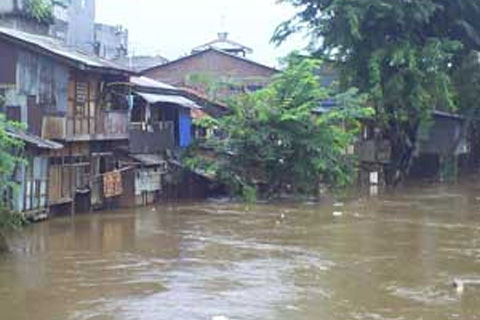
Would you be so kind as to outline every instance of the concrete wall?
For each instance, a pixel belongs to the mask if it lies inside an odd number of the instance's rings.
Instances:
[[[95,0],[71,0],[71,3],[68,9],[68,23],[69,25],[66,39],[68,44],[79,48],[88,52],[94,53],[94,35],[95,13]]]
[[[106,59],[111,60],[122,58],[128,56],[128,30],[120,26],[113,26],[102,24],[95,24],[95,41],[96,51],[97,55]]]
[[[1,0],[0,3],[0,14],[11,13],[15,8],[15,0]]]

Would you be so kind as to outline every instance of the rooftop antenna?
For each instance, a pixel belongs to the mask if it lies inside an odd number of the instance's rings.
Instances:
[[[220,40],[226,40],[227,36],[228,36],[227,27],[227,17],[226,13],[227,11],[227,7],[225,3],[224,6],[222,10],[222,13],[220,17],[220,29],[218,33],[218,36]]]

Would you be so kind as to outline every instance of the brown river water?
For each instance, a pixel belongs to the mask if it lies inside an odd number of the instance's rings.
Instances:
[[[28,319],[37,320],[197,320],[210,320],[221,315],[233,320],[300,320],[401,319],[415,320],[480,319],[480,285],[466,285],[463,294],[458,294],[451,283],[455,278],[480,279],[480,187],[470,186],[436,186],[412,188],[376,198],[365,197],[347,201],[341,207],[328,200],[321,203],[294,203],[246,205],[212,202],[169,205],[58,218],[28,227],[25,231],[8,237],[13,253],[0,255],[0,320]],[[343,216],[333,216],[334,211],[341,211]]]

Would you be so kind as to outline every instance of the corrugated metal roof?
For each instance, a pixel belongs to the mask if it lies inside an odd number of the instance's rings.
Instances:
[[[138,96],[142,97],[145,101],[151,104],[160,103],[160,102],[165,103],[170,103],[179,105],[183,107],[190,108],[201,109],[202,107],[197,104],[193,101],[187,98],[177,95],[169,95],[149,93],[135,92]]]
[[[166,162],[165,161],[161,155],[155,154],[131,154],[130,157],[135,160],[139,162],[143,165],[150,166],[154,166],[161,165]]]
[[[0,27],[0,37],[20,42],[26,45],[29,45],[42,50],[46,51],[46,52],[71,61],[82,64],[87,67],[96,68],[104,68],[123,72],[134,73],[127,68],[113,62],[103,59],[91,54],[83,52],[68,46],[59,40],[49,37],[27,33],[8,28]]]
[[[45,139],[43,139],[37,136],[28,133],[10,130],[9,131],[8,129],[7,134],[12,137],[23,141],[26,143],[31,144],[41,149],[43,149],[58,150],[63,148],[63,145],[53,141]]]
[[[135,77],[131,77],[130,81],[137,86],[149,88],[162,89],[177,90],[179,89],[171,85],[161,82],[155,80],[144,76],[137,77],[133,76]]]

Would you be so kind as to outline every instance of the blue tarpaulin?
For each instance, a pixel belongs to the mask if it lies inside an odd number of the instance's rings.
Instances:
[[[191,143],[191,128],[192,122],[189,110],[185,110],[185,111],[179,113],[179,146],[182,147],[188,147]]]

